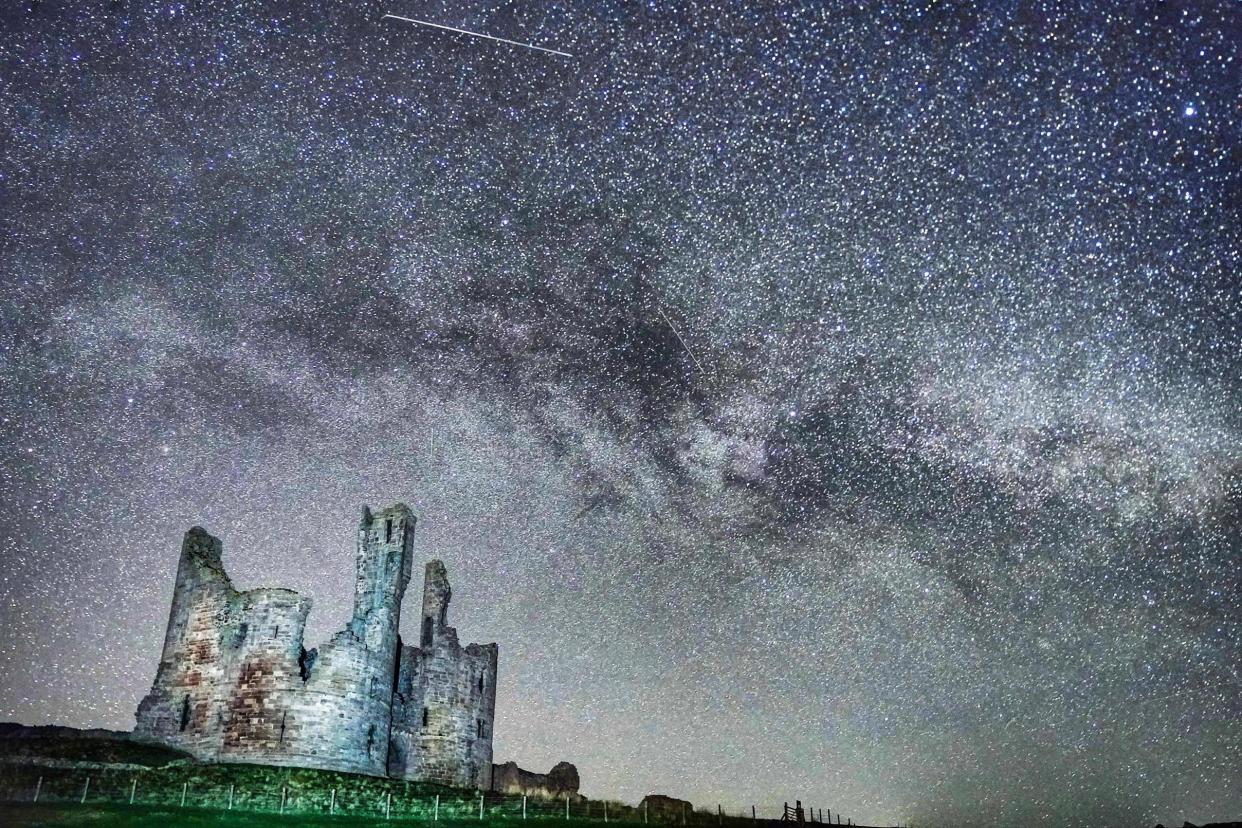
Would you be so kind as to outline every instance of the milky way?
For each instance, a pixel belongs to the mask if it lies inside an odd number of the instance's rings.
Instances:
[[[158,660],[181,533],[198,523],[225,540],[225,563],[240,586],[285,585],[314,597],[307,643],[317,644],[350,614],[353,528],[363,505],[407,501],[420,517],[417,552],[447,561],[462,639],[500,643],[496,756],[541,771],[563,758],[578,764],[587,794],[635,801],[650,791],[765,813],[794,798],[871,823],[1135,825],[1242,816],[1242,8],[1236,3],[791,4],[566,2],[124,3],[8,3],[0,14],[0,621],[0,718],[127,729]],[[568,52],[570,59],[384,19],[389,12]]]

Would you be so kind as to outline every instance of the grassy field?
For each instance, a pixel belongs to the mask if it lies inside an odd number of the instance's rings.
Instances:
[[[436,785],[318,770],[255,765],[181,763],[155,768],[63,768],[24,764],[0,764],[0,825],[194,825],[206,823],[226,825],[309,824],[370,825],[390,814],[391,820],[475,827],[503,822],[515,828],[524,818],[559,828],[601,828],[605,822],[643,824],[642,809],[615,802],[575,800],[567,820],[565,800],[522,799],[519,795],[486,794]],[[687,824],[739,828],[745,820],[689,811]],[[652,812],[650,823],[681,823],[681,818]]]
[[[137,826],[141,828],[166,828],[170,826],[235,826],[239,828],[266,828],[270,826],[332,826],[336,828],[358,828],[416,822],[448,828],[490,828],[500,821],[510,828],[515,828],[515,818],[507,816],[487,816],[482,822],[476,818],[445,820],[433,823],[429,820],[398,819],[386,820],[381,816],[360,816],[259,813],[210,809],[136,805],[60,803],[56,804],[0,803],[0,826],[88,826],[92,828],[111,828],[122,826]],[[599,828],[600,820],[560,819],[553,823],[559,828]],[[550,827],[554,821],[544,817],[540,823]]]
[[[0,738],[0,826],[67,825],[111,826],[116,825],[320,825],[350,826],[402,821],[471,828],[503,822],[514,828],[516,822],[537,821],[551,828],[602,828],[606,822],[642,823],[730,828],[753,828],[750,819],[691,810],[686,814],[646,813],[634,805],[579,799],[571,802],[548,800],[453,788],[440,785],[321,770],[246,764],[199,764],[180,752],[117,739],[56,734],[45,737]]]
[[[112,828],[116,826],[144,826],[148,828],[162,828],[166,826],[235,826],[239,828],[261,828],[265,826],[313,825],[366,826],[385,824],[384,819],[316,816],[283,816],[276,814],[220,811],[213,809],[177,809],[165,807],[98,804],[52,804],[0,803],[0,824],[7,826],[87,826],[93,828]]]
[[[157,767],[180,761],[189,761],[191,757],[187,753],[162,746],[144,744],[123,739],[112,739],[61,734],[50,734],[44,736],[0,737],[0,755],[17,759],[58,759],[83,762],[118,763]]]
[[[138,770],[107,768],[63,769],[24,764],[0,766],[0,797],[12,801],[30,801],[38,789],[40,801],[79,803],[85,793],[86,804],[129,804],[155,807],[166,806],[225,809],[231,804],[236,811],[279,811],[283,802],[286,812],[381,814],[387,806],[404,817],[434,816],[435,798],[439,794],[441,818],[477,816],[478,800],[474,792],[418,783],[310,769],[280,768],[259,765],[199,764],[192,763]],[[500,807],[502,799],[488,806]]]

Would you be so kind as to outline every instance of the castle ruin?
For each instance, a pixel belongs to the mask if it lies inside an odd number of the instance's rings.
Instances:
[[[351,621],[319,649],[306,650],[302,638],[311,600],[287,589],[267,588],[238,592],[221,565],[222,542],[198,526],[188,530],[183,542],[164,645],[154,685],[138,707],[134,737],[185,750],[201,760],[307,767],[425,781],[488,790],[492,785],[492,743],[498,651],[497,644],[461,646],[447,618],[451,592],[444,563],[435,559],[426,565],[418,645],[404,645],[398,632],[402,600],[411,575],[415,515],[402,503],[375,514],[364,507],[357,537],[354,603]]]

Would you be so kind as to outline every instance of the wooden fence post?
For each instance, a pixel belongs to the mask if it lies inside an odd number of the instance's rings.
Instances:
[[[433,821],[438,821],[438,817],[440,808],[440,794],[436,794],[435,801]]]
[[[683,802],[682,825],[686,825],[686,806],[684,802]]]
[[[330,815],[334,815],[335,809],[336,792],[336,788],[333,788],[331,792],[330,809]]]
[[[723,817],[722,806],[718,802],[718,825],[723,825]]]
[[[37,803],[40,795],[43,778],[42,776],[39,776],[37,782],[33,798],[33,802]]]
[[[523,793],[522,802],[522,817],[524,821],[527,817],[527,795]]]
[[[234,783],[231,782],[229,792],[228,807],[227,809],[231,811],[233,809],[234,797]]]
[[[385,818],[386,820],[390,819],[391,809],[391,791],[388,791],[386,795],[386,801]]]
[[[566,820],[568,821],[570,817],[570,797],[568,793],[566,793]]]
[[[608,821],[607,800],[603,801],[603,818],[605,823],[609,822]]]
[[[186,797],[188,789],[188,781],[183,782],[183,791],[181,796],[180,807],[184,808],[185,804]]]
[[[87,776],[80,802],[81,804],[85,803],[87,795],[90,785],[90,776]]]
[[[285,809],[286,801],[286,795],[287,789],[282,785],[280,810],[280,814],[283,815]]]
[[[136,784],[137,780],[135,776],[131,783],[131,792],[129,798],[129,803],[131,806],[134,804],[136,792]]]
[[[481,791],[480,795],[479,814],[479,818],[480,822],[483,818],[484,808],[484,795]]]

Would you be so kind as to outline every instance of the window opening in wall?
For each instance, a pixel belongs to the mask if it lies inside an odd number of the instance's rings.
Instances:
[[[476,730],[477,736],[481,738],[485,736],[485,728],[484,723],[482,719],[476,719]]]
[[[287,711],[282,713],[282,718],[280,727],[279,738],[278,742],[283,745],[283,741],[286,729]]]
[[[190,719],[190,700],[188,695],[183,697],[183,701],[180,718],[180,731],[183,732],[187,729]]]
[[[424,617],[422,633],[422,643],[425,647],[432,643],[433,631],[433,620],[431,616]]]
[[[308,652],[304,647],[300,650],[298,662],[300,679],[305,682],[309,679],[311,670],[318,651]]]
[[[368,758],[371,758],[374,741],[375,731],[374,725],[371,725],[368,730],[366,749]]]
[[[273,636],[275,638],[279,637],[280,628],[281,627],[278,626],[274,627]]]
[[[401,658],[399,657],[394,659],[394,667],[392,685],[392,693],[397,694],[399,690],[399,684],[401,665]],[[398,633],[396,649],[396,653],[402,653],[403,641]]]
[[[477,685],[480,693],[484,690],[484,674],[480,674]]]
[[[429,722],[429,710],[426,706],[422,710],[422,723],[423,727],[427,726]]]
[[[385,522],[385,543],[391,542],[392,537],[393,521],[392,519],[387,519]]]

